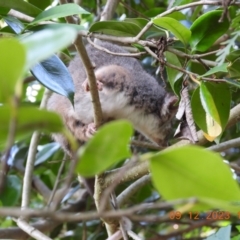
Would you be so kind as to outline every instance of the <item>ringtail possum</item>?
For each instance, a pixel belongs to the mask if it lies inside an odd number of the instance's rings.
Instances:
[[[134,128],[150,140],[159,145],[165,145],[167,136],[171,126],[171,121],[176,111],[175,105],[177,101],[176,97],[166,92],[164,88],[160,86],[156,79],[146,72],[141,65],[139,61],[132,57],[118,56],[97,49],[88,44],[87,49],[90,59],[95,67],[95,73],[98,84],[99,94],[103,115],[103,123],[115,119],[127,119],[133,124]],[[94,132],[94,116],[90,93],[86,84],[87,78],[82,61],[78,55],[70,63],[69,70],[73,78],[75,87],[74,108],[66,97],[53,93],[47,104],[47,109],[58,113],[61,115],[66,126],[79,141],[83,142],[88,140]],[[123,47],[107,42],[99,42],[100,46],[107,49],[112,52],[123,53],[127,52]],[[69,153],[71,153],[66,139],[61,134],[54,134],[53,137]]]

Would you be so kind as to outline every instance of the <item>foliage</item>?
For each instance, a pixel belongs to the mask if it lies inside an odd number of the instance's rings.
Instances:
[[[111,192],[112,205],[117,212],[126,209],[120,216],[133,221],[131,231],[140,239],[194,239],[202,237],[209,239],[239,239],[239,210],[240,192],[238,180],[239,167],[237,167],[239,139],[231,146],[228,141],[238,137],[238,122],[239,110],[232,118],[231,109],[239,104],[240,70],[239,66],[240,52],[239,47],[240,35],[238,2],[231,2],[232,6],[208,5],[207,1],[193,2],[184,0],[170,1],[142,0],[121,1],[114,10],[113,19],[100,20],[100,11],[107,6],[106,1],[82,1],[81,7],[76,3],[61,5],[52,0],[18,0],[0,1],[0,155],[2,159],[0,173],[0,203],[3,209],[10,210],[6,207],[21,207],[25,193],[21,191],[27,184],[24,180],[29,173],[27,163],[31,154],[36,158],[32,171],[32,181],[29,185],[30,195],[30,209],[41,209],[52,221],[45,219],[46,233],[53,239],[107,239],[107,233],[99,217],[90,213],[95,210],[93,199],[85,197],[84,186],[77,181],[77,174],[86,177],[92,177],[97,174],[95,201],[96,207],[101,208],[101,199],[107,201]],[[201,147],[189,145],[177,139],[170,138],[171,147],[162,150],[136,146],[130,140],[138,137],[133,132],[132,125],[124,120],[109,123],[100,128],[92,139],[80,147],[64,125],[59,115],[39,108],[40,102],[44,102],[43,91],[44,87],[65,96],[73,103],[75,89],[70,75],[63,61],[68,62],[77,53],[72,45],[78,34],[113,41],[134,47],[136,51],[147,51],[140,59],[148,71],[154,70],[155,77],[185,103],[185,114],[181,121],[188,120],[188,112],[191,105],[193,119],[199,130],[200,141],[194,144],[205,145]],[[59,145],[51,141],[50,132],[63,134],[67,138],[75,152],[72,160],[67,161]],[[0,238],[18,238],[22,233],[12,236],[14,231],[6,228],[15,225],[11,219],[12,213],[5,214],[0,210]],[[66,205],[69,210],[73,212],[72,221],[56,221],[54,207],[63,212]],[[38,131],[37,151],[32,153],[31,135],[34,131]],[[43,217],[40,211],[28,220],[31,225],[37,226]],[[213,149],[223,154],[214,153],[212,149],[205,149],[220,142],[225,143],[224,150]],[[76,16],[81,18],[81,24],[68,24],[66,20],[68,16]],[[182,96],[183,88],[188,86],[191,104]],[[181,135],[189,140],[192,129],[188,121],[188,135]],[[74,214],[80,211],[90,214],[86,218]],[[109,216],[102,216],[105,223],[110,225]],[[165,39],[167,44],[159,46],[159,39]],[[115,204],[125,196],[124,205]],[[131,206],[138,206],[140,210],[131,212]],[[150,169],[152,179],[147,178]],[[77,210],[72,206],[80,206],[81,210]],[[175,121],[173,130],[178,129]],[[67,192],[62,190],[67,186]],[[214,235],[208,236],[214,231]]]

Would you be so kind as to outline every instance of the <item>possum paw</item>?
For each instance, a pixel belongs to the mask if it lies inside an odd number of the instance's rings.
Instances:
[[[87,138],[91,138],[96,132],[97,131],[96,127],[94,123],[89,123],[91,124],[88,124],[86,131],[86,136]]]
[[[86,92],[90,91],[90,87],[87,79],[83,82],[82,86],[85,92]],[[102,91],[103,87],[103,83],[98,80],[97,80],[96,84],[97,82],[97,89],[100,91]]]

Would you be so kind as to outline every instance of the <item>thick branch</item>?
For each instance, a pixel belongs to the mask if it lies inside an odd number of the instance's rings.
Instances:
[[[105,21],[111,19],[112,19],[113,15],[118,4],[120,0],[108,0],[106,3],[105,7],[104,8],[104,9],[101,14],[101,18],[100,21]]]

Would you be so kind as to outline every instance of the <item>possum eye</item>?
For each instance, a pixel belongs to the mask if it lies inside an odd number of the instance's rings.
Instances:
[[[81,121],[79,120],[75,120],[75,124],[74,122],[75,127],[79,127],[83,125]]]

